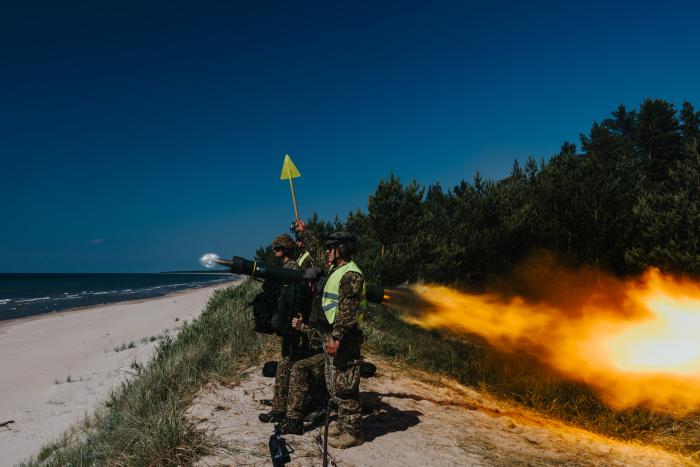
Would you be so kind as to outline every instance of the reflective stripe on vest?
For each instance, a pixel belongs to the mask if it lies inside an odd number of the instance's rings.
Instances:
[[[306,251],[298,258],[297,262],[299,266],[303,268],[304,267],[303,263],[308,259],[310,259],[310,253],[307,251]]]
[[[344,274],[348,272],[355,272],[362,275],[362,272],[354,262],[350,262],[332,271],[330,276],[326,282],[323,291],[321,305],[325,315],[329,323],[333,325],[338,308],[340,281]],[[366,286],[363,282],[363,287],[361,293],[360,312],[366,308]]]

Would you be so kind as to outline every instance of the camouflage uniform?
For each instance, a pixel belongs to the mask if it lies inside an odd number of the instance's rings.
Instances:
[[[322,352],[298,361],[293,365],[289,381],[289,394],[286,415],[288,419],[301,420],[304,418],[304,399],[306,394],[309,393],[312,383],[322,381],[324,377],[325,354]]]
[[[311,266],[325,268],[325,258],[324,249],[316,236],[313,232],[307,230],[307,231],[301,234],[304,247],[310,254]]]
[[[287,412],[288,399],[293,392],[290,388],[290,376],[292,369],[296,362],[310,355],[308,335],[294,331],[286,335],[281,338],[281,351],[282,357],[278,364],[275,379],[275,386],[272,404],[272,410],[281,413]],[[301,270],[296,262],[290,259],[282,267],[286,269]]]
[[[356,272],[347,272],[341,279],[338,309],[333,326],[329,333],[321,332],[307,325],[303,325],[302,331],[316,337],[311,337],[313,342],[323,346],[330,337],[341,341],[337,356],[333,358],[324,353],[317,354],[297,362],[293,366],[289,383],[289,400],[287,408],[287,418],[299,420],[303,417],[303,400],[313,380],[325,379],[326,385],[338,408],[338,425],[342,430],[357,437],[361,436],[361,405],[359,395],[359,384],[360,378],[359,365],[361,346],[363,336],[358,326],[358,319],[364,278]]]
[[[357,437],[361,437],[361,404],[359,394],[359,383],[360,377],[359,364],[363,337],[358,325],[361,298],[364,279],[361,274],[349,271],[340,280],[338,308],[333,325],[325,332],[316,330],[307,325],[303,325],[304,332],[316,334],[322,347],[330,337],[341,341],[337,356],[333,358],[324,353],[297,362],[293,367],[289,385],[301,394],[301,398],[290,396],[287,414],[288,418],[298,419],[302,418],[302,409],[303,395],[309,386],[309,382],[315,378],[325,378],[327,387],[338,408],[338,424],[340,429]],[[301,234],[304,244],[317,266],[325,266],[325,250],[313,232],[307,231]]]
[[[318,266],[310,251],[302,247],[299,253],[297,260],[296,260],[299,265],[301,269],[306,269],[312,267]],[[309,254],[305,256],[306,252]]]
[[[350,271],[344,274],[340,281],[340,291],[337,312],[330,337],[341,342],[336,358],[328,358],[326,365],[326,378],[328,386],[338,408],[338,425],[341,430],[357,437],[361,437],[361,404],[359,394],[360,370],[359,366],[363,336],[358,325],[364,280],[363,275]]]

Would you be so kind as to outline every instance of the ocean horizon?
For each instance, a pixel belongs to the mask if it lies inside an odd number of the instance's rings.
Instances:
[[[0,273],[0,321],[26,317],[66,310],[140,299],[159,297],[178,291],[225,283],[238,279],[237,275],[228,274],[184,271],[180,272],[146,273]]]

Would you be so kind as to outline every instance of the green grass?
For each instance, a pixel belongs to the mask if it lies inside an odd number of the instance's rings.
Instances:
[[[30,466],[73,466],[96,465],[124,466],[147,465],[188,465],[200,457],[223,447],[215,440],[199,429],[184,416],[193,396],[204,382],[214,379],[236,378],[241,370],[257,360],[257,355],[269,348],[270,340],[253,332],[250,311],[247,305],[259,289],[258,282],[249,281],[238,287],[216,291],[208,303],[200,318],[184,325],[175,340],[167,336],[158,341],[156,353],[147,366],[132,365],[136,375],[112,393],[103,407],[77,427],[70,430],[57,440],[43,447],[36,457],[21,465]]]
[[[502,352],[490,346],[478,336],[457,338],[434,331],[428,331],[403,322],[395,312],[382,307],[380,312],[372,314],[363,326],[366,337],[366,350],[390,358],[409,367],[445,375],[467,385],[485,390],[499,399],[515,403],[588,430],[623,440],[635,440],[656,445],[697,459],[700,454],[700,413],[678,417],[641,408],[614,410],[603,403],[593,390],[586,385],[568,380],[528,355]]]
[[[114,352],[120,352],[129,349],[135,348],[136,345],[132,340],[129,344],[123,343],[119,346],[117,346],[113,348]]]

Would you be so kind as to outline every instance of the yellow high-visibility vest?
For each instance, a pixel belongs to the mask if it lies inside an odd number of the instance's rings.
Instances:
[[[306,251],[298,258],[297,263],[300,267],[304,268],[304,267],[303,263],[307,260],[310,259],[310,253],[307,251]]]
[[[328,323],[333,324],[338,309],[340,281],[344,274],[348,272],[355,272],[363,276],[361,271],[354,261],[352,261],[342,266],[332,270],[331,274],[326,282],[323,290],[321,304]],[[360,312],[366,309],[367,304],[366,299],[366,285],[364,282],[361,294]]]

